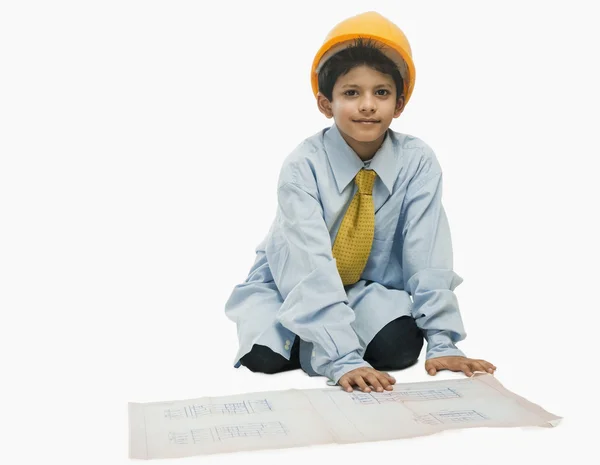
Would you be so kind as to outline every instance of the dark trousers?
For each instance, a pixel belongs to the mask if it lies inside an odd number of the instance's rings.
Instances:
[[[409,316],[403,316],[392,321],[380,330],[367,347],[363,359],[372,365],[375,369],[384,371],[404,369],[416,363],[424,343],[422,331],[418,328],[413,318]],[[291,348],[290,360],[262,345],[254,344],[250,352],[243,356],[240,360],[241,364],[245,366],[251,371],[272,374],[300,368],[299,355],[299,345],[300,339],[297,335]]]

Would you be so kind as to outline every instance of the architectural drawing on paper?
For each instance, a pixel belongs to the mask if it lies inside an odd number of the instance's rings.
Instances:
[[[325,389],[290,389],[282,391],[255,392],[217,397],[201,397],[163,402],[129,403],[129,458],[136,459],[172,458],[229,452],[336,443],[343,444],[414,437],[438,433],[445,430],[486,427],[557,426],[561,418],[508,390],[492,374],[476,373],[469,379],[394,384],[392,391],[364,393],[358,389],[353,392],[345,392],[339,388]]]
[[[489,418],[483,414],[474,410],[446,410],[415,417],[414,420],[420,423],[429,425],[452,424],[460,424],[488,420]]]
[[[202,417],[208,415],[228,415],[249,414],[273,411],[267,399],[261,399],[259,400],[254,400],[238,402],[215,404],[193,404],[185,406],[181,408],[173,408],[165,409],[164,413],[164,417],[170,419],[195,418]]]
[[[268,436],[287,435],[288,431],[282,423],[278,421],[266,422],[227,425],[208,428],[193,429],[183,432],[169,432],[168,436],[170,444],[195,444],[221,441],[229,439],[249,437],[263,437]]]
[[[454,389],[448,388],[440,389],[405,390],[397,390],[390,392],[373,392],[368,393],[358,392],[352,394],[353,401],[358,404],[377,404],[391,402],[420,401],[426,401],[457,398],[463,397],[460,393]]]

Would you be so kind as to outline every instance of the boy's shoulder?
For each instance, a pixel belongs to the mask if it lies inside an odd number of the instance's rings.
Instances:
[[[427,174],[434,175],[441,173],[441,167],[433,148],[421,138],[407,134],[402,134],[403,137],[402,148],[406,166],[412,167],[414,175],[418,175],[422,176]]]
[[[291,183],[303,186],[309,186],[312,184],[311,179],[314,180],[314,175],[317,170],[322,169],[322,165],[324,161],[322,154],[324,152],[323,137],[328,128],[325,128],[302,140],[284,159],[280,170],[278,186],[280,187],[285,184]]]
[[[431,146],[421,138],[412,134],[398,132],[391,129],[387,130],[392,134],[392,139],[394,142],[395,150],[397,153],[403,164],[408,165],[415,164],[419,165],[436,162],[437,163],[435,152]]]

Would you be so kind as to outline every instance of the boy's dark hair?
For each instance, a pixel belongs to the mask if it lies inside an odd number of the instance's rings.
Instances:
[[[338,78],[346,74],[354,68],[363,65],[369,66],[379,72],[390,75],[394,80],[396,88],[396,103],[403,94],[404,86],[403,79],[397,67],[392,60],[385,55],[381,50],[382,46],[377,42],[371,39],[358,37],[354,41],[354,43],[343,50],[333,55],[323,66],[318,75],[318,87],[320,92],[331,102],[333,98],[333,88]]]

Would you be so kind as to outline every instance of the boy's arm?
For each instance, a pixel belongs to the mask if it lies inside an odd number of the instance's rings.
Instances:
[[[284,300],[277,316],[280,323],[306,341],[314,344],[313,369],[318,373],[336,382],[346,373],[360,367],[371,367],[359,354],[360,342],[351,325],[355,317],[353,310],[347,306],[347,296],[332,254],[331,240],[324,218],[320,201],[298,184],[291,182],[283,182],[278,189],[278,208],[276,222],[268,238],[265,249],[270,268],[276,285]]]
[[[427,343],[426,359],[444,356],[465,356],[454,344],[466,337],[454,289],[463,281],[453,270],[453,259],[450,229],[442,203],[442,173],[436,158],[432,154],[421,174],[409,186],[403,213],[402,230],[403,238],[402,259],[405,288],[412,296],[413,300],[412,314],[418,326],[423,330]]]

